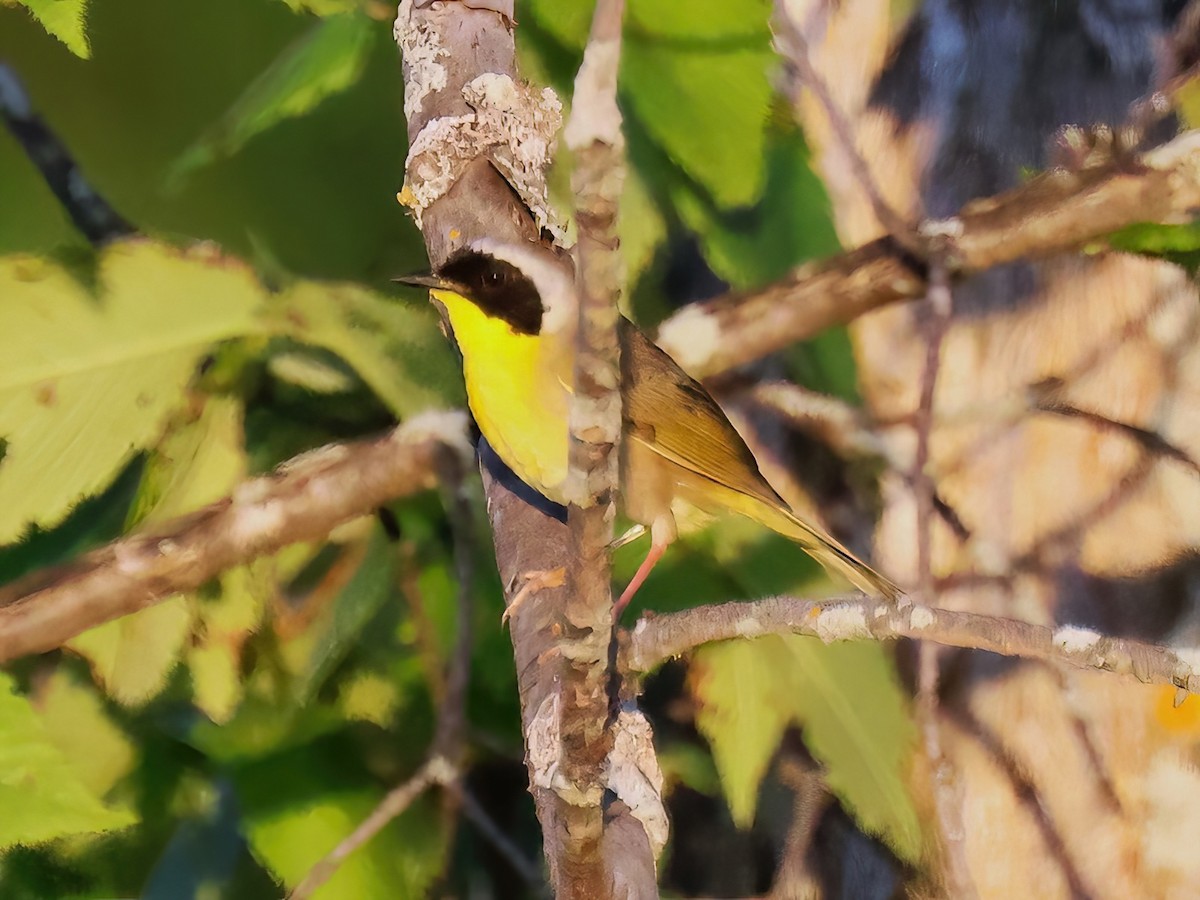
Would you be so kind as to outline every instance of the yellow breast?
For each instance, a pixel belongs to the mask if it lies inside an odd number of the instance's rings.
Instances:
[[[463,368],[469,406],[482,434],[500,457],[522,480],[556,503],[564,503],[562,490],[567,472],[568,447],[567,426],[568,395],[565,385],[570,383],[569,356],[539,335],[517,334],[505,321],[484,314],[477,306],[454,292],[434,290],[431,295],[444,306],[463,358]]]

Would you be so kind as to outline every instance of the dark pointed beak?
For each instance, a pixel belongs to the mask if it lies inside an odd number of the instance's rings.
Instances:
[[[448,281],[430,273],[415,273],[413,274],[396,277],[392,279],[395,282],[413,286],[427,287],[433,289],[452,289],[452,284]]]

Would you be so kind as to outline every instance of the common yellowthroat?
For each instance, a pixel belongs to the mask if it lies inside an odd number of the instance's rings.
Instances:
[[[572,382],[577,308],[570,272],[528,248],[484,241],[454,256],[434,275],[397,279],[426,287],[443,312],[461,353],[469,405],[482,434],[508,467],[524,482],[555,503],[565,504],[563,490],[568,468],[567,419]],[[901,593],[896,585],[863,563],[833,538],[798,518],[762,476],[752,453],[709,393],[628,319],[619,318],[622,375],[623,439],[621,454],[621,491],[625,515],[651,531],[651,549],[615,607],[621,611],[678,534],[677,519],[693,508],[709,513],[730,510],[752,519],[797,542],[805,551],[867,593],[893,600]]]

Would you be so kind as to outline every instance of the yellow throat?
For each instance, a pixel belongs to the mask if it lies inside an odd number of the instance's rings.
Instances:
[[[556,503],[564,503],[562,488],[567,472],[568,445],[565,424],[568,415],[569,353],[541,334],[521,334],[504,320],[487,314],[467,299],[452,291],[433,289],[430,295],[444,307],[463,359],[463,371],[470,409],[484,437],[506,464],[522,480]]]

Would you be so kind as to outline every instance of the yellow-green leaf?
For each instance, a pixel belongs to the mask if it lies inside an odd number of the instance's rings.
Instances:
[[[748,827],[753,821],[759,787],[782,736],[792,718],[790,711],[777,700],[780,671],[771,665],[768,638],[755,641],[733,641],[705,646],[696,653],[692,666],[692,690],[699,702],[696,718],[697,727],[709,742],[732,817],[739,826]]]
[[[132,524],[160,522],[194,511],[225,496],[245,477],[247,468],[242,424],[243,410],[241,402],[229,397],[212,396],[203,398],[203,408],[188,421],[175,421],[149,457],[131,516]]]
[[[49,34],[61,41],[72,53],[82,58],[90,58],[91,51],[86,29],[86,16],[88,0],[6,0],[10,5],[14,2],[27,8]]]
[[[760,197],[764,185],[766,136],[769,106],[772,94],[769,71],[774,62],[766,32],[758,43],[725,48],[698,50],[687,43],[653,40],[628,41],[622,64],[622,93],[638,122],[671,159],[704,189],[716,204],[723,208],[749,206]]]
[[[101,697],[93,686],[79,681],[64,668],[57,668],[38,692],[37,711],[49,738],[75,767],[81,781],[87,789],[99,796],[103,796],[132,769],[136,758],[133,743],[107,712]]]
[[[0,258],[0,411],[0,436],[7,444],[0,466],[0,544],[16,539],[30,522],[46,528],[59,523],[78,500],[105,487],[132,455],[158,438],[171,411],[177,408],[201,358],[217,341],[252,332],[262,289],[244,266],[185,253],[146,241],[132,241],[107,248],[98,261],[99,296],[94,295],[57,265],[33,257]]]
[[[270,320],[275,330],[298,341],[330,350],[344,360],[397,416],[402,418],[432,407],[444,407],[448,400],[459,400],[461,382],[452,359],[436,327],[433,311],[384,298],[366,289],[348,284],[303,282],[286,291],[272,302]]]
[[[294,887],[315,863],[347,837],[378,804],[381,794],[371,790],[322,787],[320,774],[283,763],[266,772],[264,765],[253,768],[258,782],[252,787],[242,778],[239,794],[244,810],[244,832],[253,854],[288,887]],[[379,897],[423,898],[433,878],[441,871],[445,851],[444,830],[436,826],[436,806],[431,796],[420,798],[367,844],[346,859],[315,896],[319,900],[356,900]],[[272,786],[275,792],[272,798],[265,793]]]
[[[219,580],[220,591],[217,597],[194,596],[192,600],[198,633],[194,642],[187,650],[186,659],[190,670],[195,704],[213,721],[220,724],[229,721],[243,697],[245,688],[242,678],[242,650],[246,641],[260,625],[267,606],[266,602],[270,586],[259,567],[240,567],[224,573]]]
[[[124,705],[134,707],[141,706],[160,692],[178,660],[192,623],[191,610],[184,597],[177,595],[166,601],[89,630],[70,640],[66,646],[86,659],[96,680],[112,698]]]
[[[791,657],[791,664],[784,663],[778,670],[789,686],[784,693],[814,757],[824,765],[826,782],[867,832],[881,836],[903,860],[914,863],[921,855],[921,829],[905,778],[916,736],[915,727],[889,662],[878,644],[863,642],[826,645],[813,638],[789,637],[781,639]]]
[[[767,636],[753,641],[734,641],[703,648],[695,658],[693,690],[700,703],[696,724],[709,740],[733,820],[744,827],[752,823],[759,787],[785,728],[797,724],[810,751],[824,766],[827,783],[867,832],[880,835],[905,861],[916,861],[921,855],[920,825],[904,780],[916,732],[883,650],[875,644],[839,644],[827,646],[812,638]]]
[[[629,286],[636,285],[638,278],[652,261],[656,250],[667,236],[667,226],[660,207],[646,182],[636,168],[631,168],[626,174],[618,216],[618,232]]]
[[[26,699],[16,694],[11,677],[0,672],[0,811],[0,850],[18,844],[32,844],[72,834],[104,832],[128,826],[137,819],[129,811],[106,806],[85,784],[79,772],[51,739]]]
[[[253,82],[219,121],[182,155],[172,168],[169,179],[178,179],[195,169],[232,154],[254,136],[283,120],[303,115],[327,97],[353,85],[365,67],[371,36],[379,24],[363,13],[329,16],[314,23],[310,30],[291,45]]]

